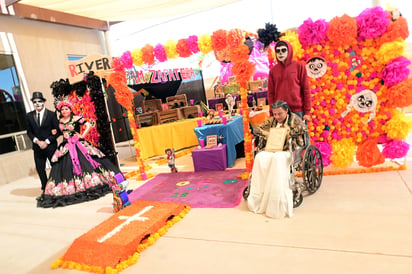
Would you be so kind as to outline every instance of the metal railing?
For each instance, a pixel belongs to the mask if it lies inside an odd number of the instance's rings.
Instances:
[[[7,138],[12,137],[16,145],[16,147],[17,151],[25,150],[28,148],[26,144],[26,141],[24,137],[26,135],[27,131],[25,130],[23,131],[16,132],[0,135],[0,139],[4,139]],[[19,141],[20,138],[20,143]],[[21,142],[21,146],[20,144]]]

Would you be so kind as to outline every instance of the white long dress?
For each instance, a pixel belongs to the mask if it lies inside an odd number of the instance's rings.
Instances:
[[[265,213],[268,217],[276,218],[293,217],[293,194],[289,184],[290,176],[290,167],[291,157],[290,152],[286,151],[278,152],[271,152],[261,151],[255,156],[250,187],[250,193],[247,200],[249,210],[255,213]]]

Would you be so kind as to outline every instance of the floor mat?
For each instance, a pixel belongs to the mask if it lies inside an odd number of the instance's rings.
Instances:
[[[144,184],[129,194],[129,200],[133,201],[140,200],[148,200],[174,202],[187,204],[194,208],[225,208],[236,207],[240,202],[242,198],[242,193],[244,188],[247,184],[247,180],[242,180],[238,175],[245,171],[237,169],[236,170],[196,172],[161,173]]]

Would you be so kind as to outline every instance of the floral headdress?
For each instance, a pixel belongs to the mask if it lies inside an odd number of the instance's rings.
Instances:
[[[60,111],[63,106],[67,106],[68,107],[72,110],[73,110],[73,104],[69,101],[66,99],[64,100],[60,100],[62,101],[58,102],[56,106],[57,110],[59,110]]]

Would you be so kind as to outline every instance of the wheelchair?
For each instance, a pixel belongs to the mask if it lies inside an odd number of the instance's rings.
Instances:
[[[292,136],[289,140],[289,151],[291,154],[292,159],[291,160],[289,181],[290,187],[293,193],[293,207],[295,208],[301,205],[303,201],[303,194],[313,194],[320,188],[323,177],[323,167],[322,156],[318,148],[312,144],[307,144],[303,147],[298,147],[294,150],[292,150],[292,138],[296,138],[296,136]],[[249,176],[248,184],[243,191],[243,198],[247,200],[250,190],[252,172]],[[253,157],[259,152],[256,152],[256,145],[261,137],[256,134],[252,141]]]

